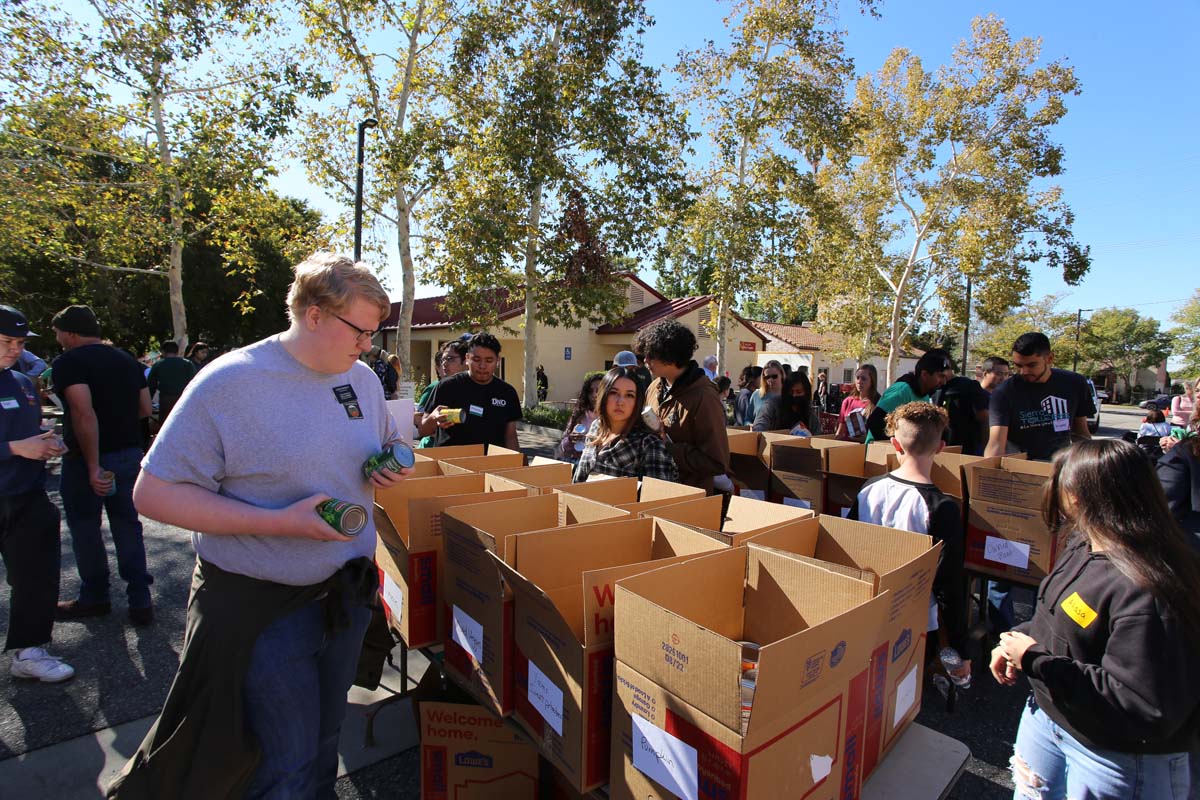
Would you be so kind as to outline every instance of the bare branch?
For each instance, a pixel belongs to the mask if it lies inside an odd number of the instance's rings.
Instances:
[[[95,262],[82,258],[70,255],[63,256],[68,260],[82,265],[104,270],[113,271],[152,275],[160,277],[167,277],[168,273],[162,270],[122,267],[103,264]]]

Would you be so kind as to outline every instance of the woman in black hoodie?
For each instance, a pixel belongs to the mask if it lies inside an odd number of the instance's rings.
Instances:
[[[1163,492],[1149,465],[1136,446],[1119,440],[1088,440],[1058,452],[1046,494],[1045,519],[1053,531],[1070,530],[1074,535],[1055,568],[1040,584],[1033,620],[1004,634],[992,654],[991,671],[999,682],[1011,686],[1023,671],[1034,689],[1020,723],[1012,763],[1017,798],[1186,798],[1188,794],[1188,754],[1200,729],[1200,563],[1169,511]]]

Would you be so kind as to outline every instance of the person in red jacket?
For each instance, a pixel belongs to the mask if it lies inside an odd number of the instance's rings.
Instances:
[[[1027,675],[1033,690],[1021,719],[1012,762],[1017,797],[1090,798],[1188,798],[1189,754],[1200,726],[1200,612],[1200,563],[1172,515],[1151,466],[1135,445],[1119,440],[1088,440],[1058,451],[1043,510],[1047,524],[1057,533],[1066,529],[1074,534],[1064,554],[1039,587],[1033,619],[1003,634],[991,657],[991,672],[1002,685],[1013,685],[1019,672]]]

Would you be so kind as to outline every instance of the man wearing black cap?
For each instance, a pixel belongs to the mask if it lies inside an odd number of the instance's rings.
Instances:
[[[140,420],[151,415],[151,401],[142,366],[126,353],[101,342],[98,320],[88,306],[74,305],[61,310],[52,320],[57,340],[66,352],[54,361],[52,371],[54,390],[64,404],[64,430],[68,454],[64,457],[60,490],[81,583],[78,599],[59,603],[57,617],[62,621],[109,614],[110,610],[108,561],[101,533],[101,509],[106,510],[117,557],[119,574],[127,583],[129,619],[136,625],[148,625],[154,620],[149,586],[153,581],[147,570],[142,528],[132,496],[143,453]]]
[[[41,431],[41,405],[32,380],[14,368],[31,333],[23,313],[9,306],[0,304],[0,547],[11,591],[9,623],[5,651],[14,651],[10,671],[14,677],[49,682],[65,681],[74,675],[74,669],[42,648],[50,641],[59,589],[60,549],[60,514],[45,492],[46,460],[63,452],[61,443],[52,432]]]

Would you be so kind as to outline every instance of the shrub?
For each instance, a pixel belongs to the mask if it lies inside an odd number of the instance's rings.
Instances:
[[[546,403],[542,403],[532,409],[526,408],[523,413],[524,421],[529,424],[561,430],[565,428],[570,414],[569,410],[558,405],[553,405]]]

